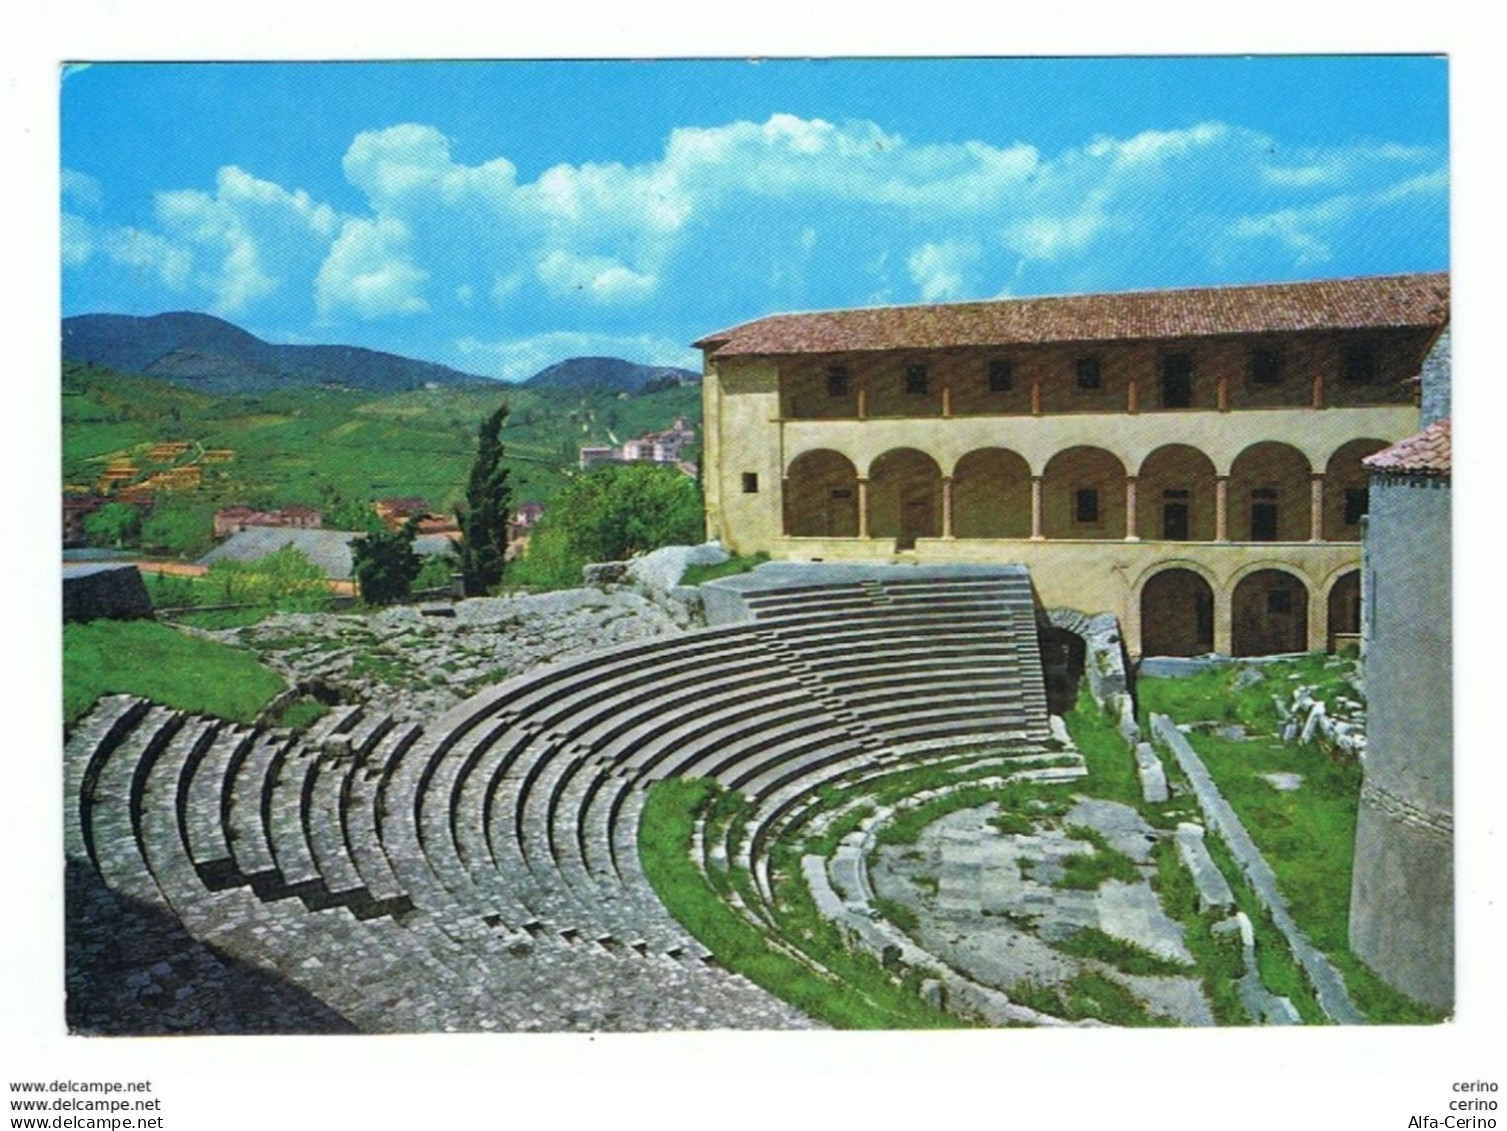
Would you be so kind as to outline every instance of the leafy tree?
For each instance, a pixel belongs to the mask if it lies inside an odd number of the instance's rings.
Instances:
[[[213,544],[212,506],[185,502],[160,503],[154,507],[150,516],[142,523],[140,540],[143,548],[158,553],[182,557],[197,557],[208,551]]]
[[[581,584],[581,567],[588,562],[619,560],[667,545],[699,543],[704,536],[703,503],[698,485],[675,469],[646,463],[604,465],[576,478],[554,499],[536,531],[531,535],[529,548],[517,572],[519,580],[545,589]]]
[[[505,403],[485,419],[479,427],[477,451],[468,482],[464,503],[456,513],[463,534],[457,549],[457,557],[467,595],[484,595],[500,583],[504,570],[510,497],[508,471],[504,464],[500,432],[509,413]]]
[[[374,533],[384,529],[384,525],[373,509],[371,500],[345,499],[336,488],[326,487],[323,493],[322,511],[323,525],[326,529]]]
[[[291,543],[253,562],[225,560],[214,563],[207,572],[204,584],[212,603],[234,604],[243,603],[267,604],[281,610],[304,610],[323,607],[330,593],[323,571],[302,551]]]
[[[92,544],[120,547],[136,539],[141,532],[142,522],[139,510],[135,507],[121,503],[109,503],[85,516],[84,527],[87,537]]]
[[[378,530],[356,539],[351,543],[353,570],[362,599],[370,604],[381,605],[397,603],[408,598],[421,567],[420,559],[413,549],[417,525],[416,520],[411,520],[398,531]]]
[[[422,557],[421,567],[413,582],[413,588],[417,590],[448,588],[453,570],[453,560],[450,554],[432,554]]]

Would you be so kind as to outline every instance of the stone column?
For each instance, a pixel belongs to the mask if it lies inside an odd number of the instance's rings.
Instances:
[[[1222,655],[1232,655],[1233,642],[1233,589],[1228,593],[1215,591],[1214,599],[1213,652]]]
[[[1222,372],[1217,376],[1216,387],[1217,410],[1222,413],[1230,411],[1228,374]]]
[[[1317,409],[1324,409],[1326,405],[1324,376],[1321,370],[1312,376],[1312,408]]]
[[[1125,541],[1135,542],[1140,540],[1138,533],[1137,494],[1138,476],[1127,476],[1125,483],[1126,488],[1125,495],[1126,518],[1125,525],[1126,530]]]
[[[1042,415],[1042,390],[1040,376],[1033,376],[1031,386],[1030,395],[1031,415],[1036,416]]]
[[[1133,373],[1127,380],[1127,390],[1126,409],[1128,414],[1137,414],[1139,410],[1138,379]]]
[[[1327,602],[1319,585],[1309,586],[1307,613],[1307,651],[1327,650],[1328,646]]]
[[[1215,541],[1220,542],[1228,542],[1228,492],[1229,476],[1216,476],[1216,522]]]
[[[1314,473],[1311,477],[1311,491],[1310,542],[1323,542],[1324,512],[1324,475]]]
[[[781,496],[782,532],[788,538],[791,534],[790,508],[789,501],[791,496],[790,489],[790,478],[788,475],[781,478]]]
[[[1031,540],[1044,540],[1043,527],[1043,480],[1041,476],[1032,476],[1032,483],[1031,504],[1032,508],[1031,527]]]
[[[869,531],[868,490],[870,480],[865,476],[857,477],[858,496],[858,513],[859,539],[869,539]]]
[[[950,385],[945,383],[942,388],[942,414],[944,418],[952,416],[952,401]]]
[[[857,393],[857,416],[860,421],[867,419],[867,398],[868,391],[866,378],[860,377],[858,382]]]
[[[954,480],[952,476],[943,476],[942,481],[942,538],[951,539],[955,537],[953,528],[954,516]]]

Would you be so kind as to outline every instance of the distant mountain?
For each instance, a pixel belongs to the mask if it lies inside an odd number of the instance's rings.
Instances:
[[[527,388],[566,390],[584,392],[616,392],[639,393],[650,383],[672,378],[678,382],[700,382],[701,374],[683,368],[645,365],[609,357],[576,357],[559,362],[544,369],[523,383]]]
[[[281,345],[266,342],[222,319],[200,313],[177,312],[145,317],[108,314],[79,315],[62,320],[62,353],[65,360],[87,362],[122,372],[163,378],[179,384],[217,393],[262,391],[287,386],[330,385],[381,392],[400,392],[433,383],[451,386],[490,384],[489,379],[456,371],[445,366],[358,347],[335,345]]]

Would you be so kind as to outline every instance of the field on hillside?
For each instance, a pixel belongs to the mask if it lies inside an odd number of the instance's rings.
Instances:
[[[685,416],[700,430],[700,389],[687,386],[631,397],[538,390],[500,384],[496,390],[440,388],[385,395],[326,388],[299,388],[256,394],[209,395],[166,382],[67,363],[62,379],[63,483],[94,487],[109,467],[133,469],[133,483],[190,463],[199,467],[200,486],[182,493],[207,504],[328,505],[333,497],[352,502],[387,496],[419,495],[440,511],[449,511],[463,493],[481,419],[505,401],[512,411],[503,434],[515,500],[550,500],[576,468],[579,445],[625,439],[669,426],[677,416]],[[150,452],[154,444],[187,443],[180,453]]]

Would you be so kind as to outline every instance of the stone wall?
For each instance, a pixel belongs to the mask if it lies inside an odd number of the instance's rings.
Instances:
[[[1432,476],[1377,476],[1372,479],[1363,582],[1367,611],[1364,669],[1369,711],[1365,776],[1359,809],[1350,919],[1351,948],[1390,984],[1425,1004],[1448,1010],[1454,1002],[1453,795],[1450,481]]]
[[[1421,371],[1422,394],[1420,420],[1420,426],[1424,427],[1451,414],[1451,348],[1450,329],[1446,327],[1425,359]]]
[[[153,607],[139,571],[135,565],[104,564],[96,565],[64,566],[63,574],[63,621],[89,621],[97,619],[125,619],[150,618],[153,614]]]

